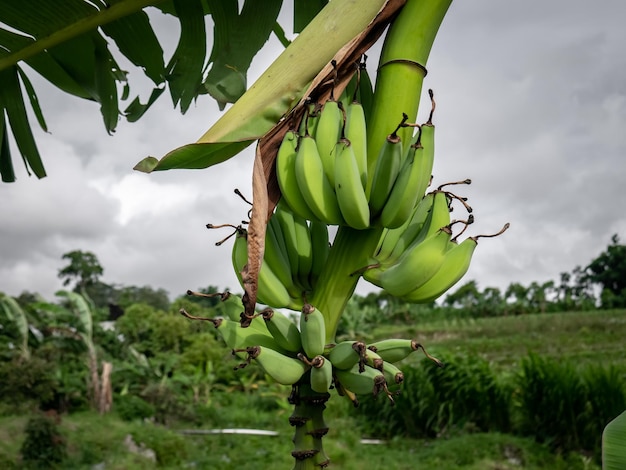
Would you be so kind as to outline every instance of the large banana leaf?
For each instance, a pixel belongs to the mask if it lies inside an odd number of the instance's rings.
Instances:
[[[0,11],[0,176],[3,182],[13,182],[16,177],[8,138],[12,134],[28,172],[40,178],[46,175],[27,115],[27,101],[42,128],[48,129],[36,93],[23,68],[24,63],[51,83],[68,94],[99,103],[105,128],[110,134],[114,131],[121,116],[133,121],[139,119],[167,88],[173,102],[184,114],[198,95],[209,93],[223,106],[238,99],[246,90],[246,76],[251,60],[267,40],[272,31],[283,31],[275,23],[283,0],[247,0],[240,12],[237,0],[106,0],[2,0]],[[169,61],[164,58],[163,48],[146,11],[151,6],[159,8],[163,13],[174,16],[180,24],[180,34],[177,46]],[[132,93],[124,71],[120,68],[115,58],[119,54],[123,55],[154,83],[154,89],[145,103]],[[213,11],[214,35],[212,52],[206,50],[207,36],[204,17]]]

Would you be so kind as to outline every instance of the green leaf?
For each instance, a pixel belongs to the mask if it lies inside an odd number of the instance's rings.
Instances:
[[[357,11],[350,0],[333,0],[328,5],[269,67],[263,74],[233,106],[194,144],[184,146],[169,153],[163,157],[163,163],[154,164],[152,159],[144,160],[137,165],[136,169],[156,171],[174,168],[206,168],[236,155],[239,144],[243,142],[249,143],[261,137],[273,127],[297,102],[315,76],[324,68],[342,47],[366,28],[385,3],[385,0],[372,0],[364,3]],[[214,157],[213,148],[196,145],[204,143],[231,143],[235,145],[219,147],[219,158]],[[168,160],[174,160],[176,164],[171,164]],[[320,41],[320,36],[327,40]]]
[[[114,40],[117,46],[124,55],[135,65],[142,68],[147,76],[156,84],[162,83],[165,78],[165,67],[162,48],[150,24],[148,17],[145,12],[141,11],[127,16],[102,26],[102,29],[105,34]]]
[[[19,149],[26,165],[27,170],[30,168],[38,178],[46,177],[46,174],[35,141],[33,137],[24,104],[17,73],[17,66],[0,71],[0,108],[4,108],[8,117],[9,123]]]
[[[100,36],[94,35],[93,38],[95,45],[95,84],[98,100],[101,106],[101,112],[105,125],[106,130],[110,134],[114,131],[117,125],[119,116],[118,99],[116,81],[119,76],[117,73],[119,69],[108,49],[106,43]]]
[[[124,111],[124,114],[128,122],[134,122],[141,118],[143,115],[151,106],[165,90],[165,88],[154,88],[146,104],[141,104],[139,97],[136,97],[131,103]]]
[[[3,182],[13,182],[16,180],[12,162],[8,138],[8,132],[5,120],[4,111],[3,107],[0,107],[0,177]]]
[[[201,169],[224,162],[251,144],[254,140],[239,142],[211,143],[195,143],[186,145],[178,148],[169,153],[159,160],[153,157],[148,157],[139,162],[133,169],[147,173],[154,171],[176,169]]]
[[[30,101],[31,106],[41,128],[46,132],[48,131],[46,122],[39,104],[38,98],[32,84],[25,73],[18,66],[18,73],[21,80],[23,84]]]
[[[173,102],[175,106],[179,104],[183,114],[187,111],[191,103],[198,93],[201,84],[206,52],[206,41],[202,2],[198,0],[174,0],[177,15],[181,24],[181,33],[178,45],[171,59],[166,68],[168,81]]]
[[[284,29],[281,26],[278,22],[276,22],[272,31],[284,47],[288,47],[291,43],[291,41],[286,37]]]
[[[294,33],[300,33],[321,10],[325,7],[329,0],[294,0],[294,14],[293,27]]]
[[[605,470],[623,470],[626,466],[626,410],[606,425],[602,437],[602,468]]]
[[[212,65],[204,84],[207,90],[217,101],[222,110],[227,103],[234,103],[246,90],[247,84],[246,73],[253,58],[267,40],[273,29],[282,4],[282,0],[268,0],[261,2],[254,0],[247,0],[238,15],[238,0],[207,0],[211,11],[214,24],[214,42],[210,59]]]

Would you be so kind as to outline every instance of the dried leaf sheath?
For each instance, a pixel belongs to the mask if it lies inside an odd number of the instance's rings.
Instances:
[[[268,218],[268,195],[266,174],[263,167],[263,160],[260,145],[257,145],[253,170],[252,186],[253,202],[251,217],[248,229],[248,235],[247,239],[248,247],[248,262],[243,271],[242,275],[245,292],[243,299],[246,316],[251,317],[254,315],[257,298],[258,282],[258,277],[264,255],[265,241],[265,236]]]

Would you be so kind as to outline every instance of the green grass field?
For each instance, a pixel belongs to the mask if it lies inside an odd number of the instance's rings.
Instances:
[[[236,427],[256,428],[278,431],[279,437],[231,435],[187,436],[178,431],[195,426],[179,422],[167,428],[148,422],[124,422],[113,412],[103,417],[87,411],[62,417],[61,428],[68,444],[68,459],[62,469],[134,469],[153,468],[156,464],[145,458],[128,452],[123,441],[129,435],[155,451],[159,468],[244,469],[292,468],[291,441],[292,430],[287,421],[290,409],[280,396],[288,391],[288,387],[260,386],[259,390],[248,394],[213,394],[214,405],[198,428]],[[513,370],[528,352],[581,364],[613,364],[623,375],[626,371],[626,356],[623,352],[623,339],[626,335],[626,311],[591,312],[535,315],[455,321],[434,318],[421,324],[379,328],[372,335],[376,338],[396,336],[418,339],[433,356],[479,355],[503,372]],[[361,428],[345,401],[333,395],[329,403],[326,419],[331,429],[325,444],[327,453],[332,459],[331,468],[351,470],[363,469],[511,470],[600,469],[591,457],[575,453],[564,456],[552,454],[546,445],[536,443],[533,439],[496,433],[483,433],[452,430],[437,440],[395,438],[383,445],[365,444],[359,441],[368,434]],[[27,415],[0,417],[0,468],[9,468],[18,461]],[[419,352],[406,361],[417,364],[424,360]]]

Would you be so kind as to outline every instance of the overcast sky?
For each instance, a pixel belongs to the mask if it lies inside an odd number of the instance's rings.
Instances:
[[[559,279],[560,273],[585,265],[605,249],[614,233],[626,242],[626,203],[624,158],[626,151],[626,2],[619,0],[594,2],[575,0],[498,2],[483,0],[454,2],[441,27],[430,56],[424,89],[434,88],[437,100],[435,184],[470,177],[474,184],[463,190],[477,217],[470,234],[492,233],[509,221],[512,228],[500,238],[480,240],[471,269],[462,282],[475,278],[481,288]],[[131,170],[135,163],[147,155],[160,157],[175,147],[197,140],[221,114],[209,97],[204,97],[184,116],[174,109],[165,95],[137,124],[121,121],[114,137],[106,134],[96,105],[66,96],[32,75],[51,133],[36,133],[49,177],[39,180],[28,176],[16,158],[17,183],[0,184],[0,290],[12,296],[24,291],[37,292],[50,299],[62,286],[56,272],[66,264],[60,257],[71,249],[94,252],[104,268],[103,282],[118,285],[146,285],[167,290],[173,299],[188,290],[212,285],[240,291],[230,264],[230,243],[218,248],[213,244],[229,232],[205,229],[206,223],[238,223],[249,208],[233,194],[234,187],[251,196],[251,149],[225,163],[206,170],[175,170],[147,175]],[[248,79],[251,84],[282,50],[274,38],[255,60]],[[159,24],[169,26],[158,35],[176,40],[170,23],[155,13]],[[286,28],[290,24],[287,4],[281,14]],[[372,289],[362,280],[357,292],[364,293]],[[427,117],[427,107],[424,98],[419,120]],[[376,48],[370,54],[370,67],[376,63]]]

